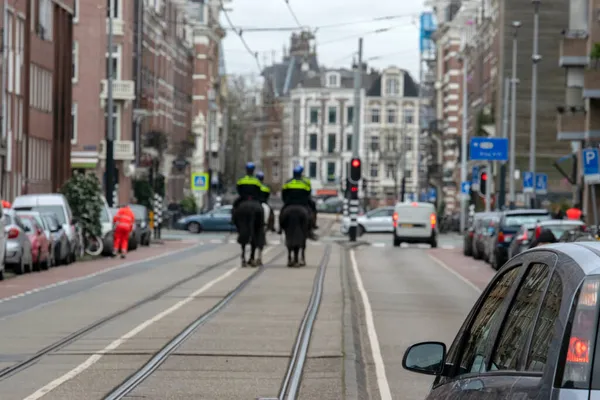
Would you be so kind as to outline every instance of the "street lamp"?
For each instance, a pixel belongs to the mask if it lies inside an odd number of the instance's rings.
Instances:
[[[511,84],[511,124],[509,158],[509,193],[510,201],[509,205],[510,209],[514,209],[516,201],[515,188],[515,159],[516,123],[516,90],[518,82],[517,75],[517,67],[518,31],[521,25],[521,21],[512,21],[513,33],[512,75]]]
[[[535,208],[536,198],[536,154],[537,104],[537,90],[538,64],[542,58],[539,54],[539,8],[541,1],[539,0],[532,0],[534,7],[534,22],[533,43],[532,66],[531,109],[530,132],[530,150],[529,169],[534,178],[533,190],[530,199],[530,208]]]

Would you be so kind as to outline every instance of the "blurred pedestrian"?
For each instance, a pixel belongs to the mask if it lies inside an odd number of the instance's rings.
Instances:
[[[113,218],[114,234],[113,256],[116,256],[117,252],[120,252],[121,258],[125,258],[128,250],[128,243],[131,232],[132,232],[135,221],[135,216],[129,205],[126,204],[119,209]]]
[[[574,207],[569,208],[566,212],[567,219],[572,220],[581,220],[583,216],[582,209],[581,211],[581,207],[578,203],[573,206]]]

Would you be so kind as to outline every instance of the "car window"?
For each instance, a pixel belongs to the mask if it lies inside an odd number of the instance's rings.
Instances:
[[[44,206],[38,206],[26,208],[23,208],[23,210],[41,212],[39,213],[47,212],[55,214],[59,220],[61,224],[65,224],[66,222],[65,216],[65,212],[63,207],[59,205],[46,205]],[[16,210],[20,210],[17,207]]]
[[[224,209],[219,209],[214,211],[213,214],[216,216],[220,216],[231,215],[231,210],[230,208],[226,208]]]
[[[21,222],[25,229],[24,230],[29,233],[33,232],[35,231],[34,226],[34,221],[27,216],[24,216],[20,218]]]
[[[483,302],[468,332],[465,337],[466,342],[462,351],[458,365],[460,366],[459,374],[485,372],[487,362],[484,358],[490,332],[502,316],[500,314],[502,304],[519,274],[519,268],[513,268],[505,273],[496,280],[493,287]]]
[[[50,216],[44,216],[44,219],[48,226],[50,230],[54,231],[58,229],[58,225],[56,221],[57,220]]]
[[[582,225],[573,225],[569,224],[569,225],[565,224],[555,225],[548,225],[544,224],[543,227],[545,229],[549,229],[554,235],[554,236],[558,238],[564,234],[564,232],[571,231],[584,231],[584,226]]]
[[[515,215],[507,215],[504,220],[503,226],[508,227],[519,227],[523,225],[534,224],[539,221],[543,221],[551,219],[551,215],[539,214],[517,214]]]
[[[4,214],[2,218],[2,221],[5,226],[11,225],[12,224],[12,220],[9,214]]]
[[[535,327],[526,365],[526,370],[534,372],[542,372],[547,362],[547,355],[554,330],[554,327],[558,319],[562,297],[562,283],[560,278],[556,272],[552,277],[544,298]]]
[[[110,218],[109,213],[106,207],[104,206],[102,206],[100,210],[100,222],[103,223],[110,222]]]
[[[534,328],[536,314],[542,299],[542,297],[550,279],[550,268],[544,264],[534,264],[528,271],[526,276],[516,294],[515,299],[508,312],[503,326],[498,337],[496,347],[492,359],[495,366],[500,370],[517,370],[520,357]]]
[[[367,212],[367,216],[372,218],[381,217],[387,216],[387,211],[385,210],[374,210],[368,213]]]

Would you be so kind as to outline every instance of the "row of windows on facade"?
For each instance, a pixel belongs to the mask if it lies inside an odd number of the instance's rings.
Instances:
[[[398,76],[394,75],[390,75],[385,77],[385,94],[391,96],[396,96],[400,95],[400,81]],[[338,87],[341,85],[341,81],[340,77],[338,73],[332,72],[327,77],[327,87]]]
[[[392,152],[397,151],[404,151],[408,152],[413,150],[413,138],[409,136],[404,137],[404,143],[400,142],[401,138],[394,136],[388,136],[384,138],[384,143],[381,143],[381,137],[374,135],[370,137],[370,143],[368,143],[368,147],[372,152],[384,151],[388,151]],[[333,133],[327,135],[327,153],[332,154],[341,151],[353,151],[352,134],[347,134],[346,137],[345,149],[339,149],[337,142],[337,134]],[[307,150],[311,151],[319,151],[319,135],[316,133],[311,133],[308,136]],[[274,150],[277,150],[278,144],[273,143]]]
[[[372,178],[379,178],[381,170],[383,167],[386,180],[387,179],[395,179],[399,178],[399,166],[395,163],[388,163],[384,165],[376,163],[370,163],[369,168],[369,176]],[[328,162],[326,163],[324,180],[331,183],[338,181],[340,177],[337,172],[338,163],[334,162]],[[319,179],[318,167],[319,163],[315,161],[309,161],[307,171],[309,179]],[[412,179],[412,170],[406,169],[404,175],[408,179]],[[349,162],[346,162],[346,172],[349,168]]]
[[[369,123],[380,123],[383,121],[382,116],[382,111],[378,108],[371,108],[369,112]],[[385,121],[391,124],[399,122],[398,111],[394,108],[387,108],[385,115]],[[338,124],[338,107],[330,106],[328,109],[327,120],[328,124]],[[406,108],[403,110],[404,124],[410,125],[415,123],[415,111],[411,108]],[[310,124],[320,124],[320,107],[310,107],[309,118]],[[346,109],[346,124],[352,124],[354,119],[354,107],[349,105]]]

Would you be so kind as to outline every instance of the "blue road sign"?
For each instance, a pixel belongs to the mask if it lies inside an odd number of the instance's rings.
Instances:
[[[534,184],[534,180],[533,173],[528,171],[523,173],[523,189],[524,193],[531,193],[533,192]]]
[[[508,138],[477,137],[473,137],[470,141],[470,159],[477,161],[507,161],[509,152],[508,145]]]
[[[469,196],[471,187],[470,182],[466,181],[461,183],[461,194],[464,196]]]
[[[435,202],[437,198],[437,192],[436,188],[430,188],[428,192],[428,201],[431,202]]]
[[[478,166],[473,166],[472,171],[471,184],[471,188],[475,191],[479,190],[480,180],[480,167]]]
[[[600,180],[600,171],[599,150],[596,148],[587,148],[583,150],[583,166],[584,178],[586,183],[598,183]]]
[[[547,194],[548,186],[548,178],[547,174],[536,174],[536,193],[541,194]]]
[[[207,191],[209,186],[209,175],[208,173],[200,172],[195,172],[197,173],[192,173],[191,180],[191,189],[194,191]]]

